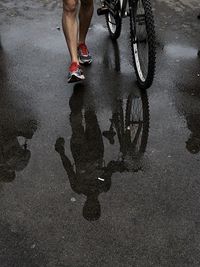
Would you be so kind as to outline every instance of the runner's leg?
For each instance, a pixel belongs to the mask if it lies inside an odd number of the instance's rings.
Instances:
[[[77,62],[78,63],[77,51],[77,47],[78,29],[78,24],[76,15],[77,15],[78,0],[63,0],[63,14],[62,19],[63,29],[66,40],[70,54],[72,63],[73,62]]]
[[[81,4],[80,8],[79,17],[80,24],[79,29],[79,43],[85,43],[86,36],[90,25],[93,13],[94,8],[93,4],[93,0],[81,0]]]

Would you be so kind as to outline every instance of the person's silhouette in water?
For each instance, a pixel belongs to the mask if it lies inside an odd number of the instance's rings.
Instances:
[[[187,124],[188,128],[191,132],[190,136],[186,142],[186,147],[189,152],[193,154],[197,154],[200,150],[200,114],[190,114],[186,116]]]
[[[27,165],[29,161],[31,156],[31,152],[27,147],[27,140],[32,138],[33,135],[37,128],[37,124],[36,120],[22,119],[23,115],[20,111],[21,105],[18,109],[9,97],[9,91],[10,89],[7,83],[8,79],[7,74],[6,59],[6,55],[4,52],[3,47],[0,47],[0,89],[1,87],[0,94],[0,182],[11,182],[15,179],[16,171],[22,171]],[[19,137],[25,141],[23,142],[19,141]],[[27,111],[22,113],[28,113]]]
[[[83,208],[83,214],[84,218],[91,221],[99,219],[101,212],[101,207],[98,199],[99,193],[106,192],[110,189],[111,183],[111,178],[112,172],[108,169],[103,167],[104,147],[103,141],[96,114],[94,108],[90,106],[89,108],[84,107],[83,99],[84,95],[84,86],[79,84],[74,86],[74,91],[69,103],[71,108],[70,121],[72,130],[71,143],[71,151],[73,156],[75,168],[65,153],[64,144],[64,138],[58,138],[55,145],[55,149],[60,155],[64,167],[67,173],[71,187],[77,194],[84,194],[87,198]]]
[[[101,209],[98,197],[100,193],[109,191],[111,184],[111,178],[114,173],[119,172],[121,173],[127,171],[136,172],[141,169],[140,154],[144,152],[147,143],[149,123],[145,123],[145,130],[146,134],[143,135],[141,147],[141,151],[137,151],[136,146],[139,141],[140,134],[142,130],[142,126],[139,123],[134,140],[130,143],[130,138],[126,138],[127,140],[126,144],[127,148],[125,154],[122,148],[123,144],[120,143],[120,151],[124,159],[112,160],[104,167],[104,147],[102,134],[100,129],[95,111],[90,102],[89,108],[84,101],[84,85],[75,85],[73,94],[70,100],[70,105],[71,111],[70,118],[70,122],[72,130],[71,145],[71,150],[74,161],[74,167],[73,165],[65,153],[64,144],[65,142],[63,138],[58,138],[55,145],[55,149],[60,155],[64,167],[67,173],[72,190],[79,194],[84,194],[87,198],[83,208],[83,214],[84,218],[91,221],[99,219],[101,213]],[[114,138],[116,134],[112,125],[108,131],[103,131],[103,135],[109,140],[110,144],[115,144]],[[115,128],[117,128],[118,118],[118,112],[114,112],[112,121],[116,121]],[[149,119],[149,110],[146,110],[143,120]]]
[[[16,173],[25,169],[29,162],[31,156],[31,152],[27,147],[27,140],[32,138],[33,135],[37,128],[37,123],[33,120],[26,123],[22,126],[17,129],[10,129],[4,128],[0,124],[0,182],[11,182],[15,179]],[[18,137],[23,137],[24,139],[23,145],[19,143]]]

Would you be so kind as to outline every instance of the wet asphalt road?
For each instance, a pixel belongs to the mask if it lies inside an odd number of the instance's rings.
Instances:
[[[109,39],[103,18],[98,18],[95,14],[88,37],[88,43],[94,58],[93,65],[85,70],[87,79],[83,84],[67,85],[66,71],[69,61],[63,34],[55,28],[60,26],[61,3],[57,1],[15,1],[3,0],[0,4],[0,33],[1,39],[0,62],[0,238],[0,267],[27,267],[46,266],[50,267],[109,266],[160,266],[173,267],[200,266],[200,86],[200,59],[197,55],[200,44],[200,22],[196,19],[200,9],[199,0],[155,1],[154,5],[156,17],[158,54],[157,59],[157,71],[155,81],[148,94],[140,92],[135,84],[135,77],[131,63],[128,30],[128,21],[124,21],[122,35],[117,44],[113,44]],[[124,131],[122,121],[125,115],[128,131]],[[128,122],[133,115],[136,124],[130,127]],[[130,146],[130,131],[133,135]]]

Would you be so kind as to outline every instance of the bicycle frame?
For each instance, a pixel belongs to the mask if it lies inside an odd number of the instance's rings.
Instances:
[[[121,15],[122,19],[123,17],[127,17],[127,5],[129,1],[132,1],[134,3],[134,7],[135,5],[137,0],[119,0],[120,2]]]
[[[120,2],[121,16],[121,17],[125,17],[126,11],[128,0],[119,0]]]
[[[129,0],[118,0],[120,3],[120,10],[117,10],[121,12],[120,13],[121,18],[128,16],[126,14],[127,4]],[[115,8],[117,1],[111,0],[104,0],[106,1],[101,1],[106,4],[106,5],[109,9],[111,11],[114,13],[115,12]]]

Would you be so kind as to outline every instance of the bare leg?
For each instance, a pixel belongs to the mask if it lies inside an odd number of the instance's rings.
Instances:
[[[81,5],[79,15],[80,26],[79,27],[79,43],[85,43],[86,36],[90,25],[93,13],[94,8],[93,4],[93,0],[81,0]]]
[[[78,30],[78,24],[76,15],[77,15],[78,0],[63,0],[63,12],[62,21],[63,29],[67,44],[70,54],[72,63],[73,62],[77,62],[78,64],[77,50]]]

